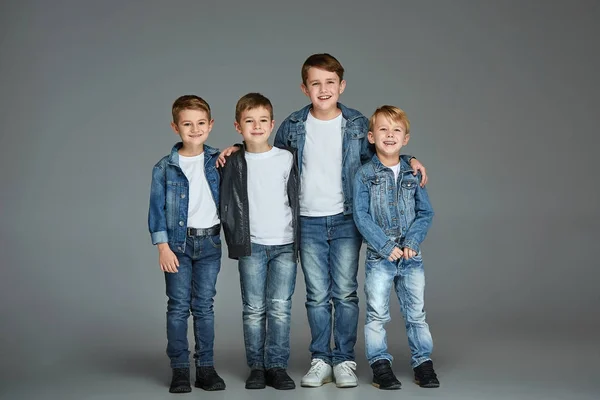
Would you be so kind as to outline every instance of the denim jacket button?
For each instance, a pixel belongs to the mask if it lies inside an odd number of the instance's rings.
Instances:
[[[404,210],[401,210],[400,213],[403,214],[404,214]]]
[[[183,221],[179,221],[179,225],[182,226],[184,226],[184,222]]]
[[[185,194],[183,192],[180,196],[182,199],[185,198]]]

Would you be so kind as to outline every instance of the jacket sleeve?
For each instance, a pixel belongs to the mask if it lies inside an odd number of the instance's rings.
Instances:
[[[281,148],[289,147],[289,144],[288,144],[286,139],[288,135],[289,126],[288,119],[287,119],[282,122],[282,123],[278,129],[274,140],[274,146]]]
[[[365,116],[363,123],[363,127],[362,129],[365,133],[362,143],[361,148],[361,155],[360,153],[361,160],[361,164],[364,164],[372,159],[374,152],[373,145],[368,141],[368,137],[369,125],[368,121]]]
[[[389,239],[381,227],[376,224],[369,212],[370,204],[370,196],[368,187],[363,181],[360,169],[355,176],[353,206],[354,210],[353,215],[355,223],[359,231],[369,245],[383,257],[388,258],[395,246],[397,246],[395,242]]]
[[[431,225],[434,214],[433,209],[429,200],[426,188],[422,188],[417,183],[415,194],[415,210],[416,214],[414,220],[408,229],[402,244],[403,247],[407,247],[419,253],[420,253],[420,246],[426,236]],[[419,182],[422,176],[419,173]]]
[[[153,168],[148,217],[148,224],[152,242],[154,245],[161,243],[168,242],[167,226],[166,219],[166,180],[165,169],[158,165]]]
[[[400,157],[407,163],[410,165],[410,160],[417,157],[415,157],[411,155],[401,155]]]

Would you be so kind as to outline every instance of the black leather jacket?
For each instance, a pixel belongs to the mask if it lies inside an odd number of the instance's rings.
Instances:
[[[227,244],[229,258],[236,259],[242,256],[251,256],[251,244],[247,182],[247,164],[245,158],[245,151],[243,147],[229,157],[221,171],[220,204],[220,216]],[[294,233],[294,253],[298,258],[299,236],[299,178],[297,154],[296,149],[284,148],[292,153],[294,157],[287,185],[287,192],[292,212],[292,221]]]

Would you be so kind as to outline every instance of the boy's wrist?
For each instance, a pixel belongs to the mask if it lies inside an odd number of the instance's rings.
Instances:
[[[160,252],[170,249],[168,243],[164,242],[156,244],[159,251]]]

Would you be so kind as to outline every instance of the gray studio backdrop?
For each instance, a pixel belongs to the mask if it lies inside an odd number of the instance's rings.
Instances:
[[[428,284],[426,295],[428,318],[440,353],[482,338],[530,337],[536,340],[577,341],[598,336],[599,264],[595,252],[599,235],[598,166],[591,159],[596,150],[600,60],[598,47],[600,9],[597,1],[372,1],[363,3],[312,1],[174,1],[77,2],[7,1],[0,6],[0,244],[1,280],[0,379],[7,383],[32,365],[44,367],[76,366],[136,358],[166,365],[164,321],[166,306],[163,277],[146,226],[151,167],[178,139],[169,128],[171,102],[180,95],[192,93],[205,97],[214,110],[215,126],[207,143],[222,148],[241,139],[232,127],[236,100],[248,91],[260,91],[274,103],[276,124],[308,102],[299,89],[301,63],[313,52],[331,52],[346,68],[347,88],[340,101],[369,115],[381,104],[395,104],[406,110],[413,124],[408,153],[416,155],[429,170],[428,188],[436,215],[424,248]],[[216,301],[217,363],[244,366],[238,273],[225,248]],[[304,306],[304,283],[300,269],[293,309],[293,362],[300,371],[309,365],[309,333]],[[394,298],[391,346],[404,364],[409,361],[398,304]],[[365,365],[361,326],[356,360]],[[361,285],[361,324],[365,297]]]

